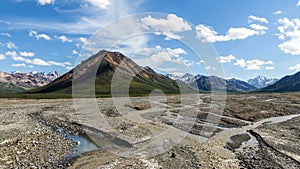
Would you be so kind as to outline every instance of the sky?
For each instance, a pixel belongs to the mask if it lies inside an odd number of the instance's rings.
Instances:
[[[231,0],[178,0],[174,1],[168,0],[2,0],[0,7],[0,71],[7,72],[19,71],[24,72],[38,71],[43,72],[57,71],[61,73],[65,73],[73,68],[82,60],[103,49],[119,51],[143,66],[149,66],[161,73],[170,73],[181,76],[185,73],[200,74],[213,74],[214,70],[222,68],[225,78],[236,78],[244,80],[260,75],[278,78],[295,73],[300,70],[300,0],[274,0],[270,1],[254,0],[245,0],[241,1]],[[195,47],[202,51],[200,55],[194,49]],[[191,44],[183,43],[190,40]],[[121,37],[120,41],[115,43]]]

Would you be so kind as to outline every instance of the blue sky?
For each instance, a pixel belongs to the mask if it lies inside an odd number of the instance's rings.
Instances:
[[[233,77],[245,80],[260,75],[277,78],[300,71],[300,2],[296,0],[274,0],[270,1],[254,0],[237,1],[233,0],[206,0],[179,0],[175,1],[167,0],[55,0],[2,0],[0,7],[0,71],[8,72],[15,71],[27,72],[32,71],[43,71],[47,72],[55,70],[64,73],[73,68],[77,63],[78,57],[84,53],[86,58],[91,54],[101,49],[101,45],[89,45],[97,30],[104,28],[112,22],[119,18],[137,13],[154,12],[166,13],[164,15],[146,14],[138,20],[144,26],[140,29],[154,30],[155,34],[140,35],[124,40],[112,48],[115,50],[120,51],[138,63],[144,66],[148,65],[160,72],[168,72],[180,75],[186,72],[197,74],[206,74],[215,67],[206,63],[206,59],[198,58],[189,47],[181,43],[186,32],[193,32],[194,38],[202,44],[211,44],[219,56],[206,56],[217,63],[222,65],[225,77]],[[88,53],[81,52],[83,48],[93,47]],[[127,25],[123,25],[121,29],[130,28],[130,20]]]

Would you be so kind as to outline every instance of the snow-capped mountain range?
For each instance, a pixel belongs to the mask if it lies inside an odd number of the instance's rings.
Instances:
[[[277,82],[279,79],[272,78],[268,78],[263,76],[258,76],[252,79],[249,79],[247,82],[252,85],[260,89],[261,88],[263,88],[273,84]]]
[[[171,74],[168,74],[166,75],[167,77],[172,79],[173,80],[179,80],[187,84],[190,84],[195,81],[197,77],[189,73],[187,73],[182,76],[182,77]]]
[[[171,74],[167,74],[166,77],[174,80],[178,80],[183,82],[193,87],[203,91],[210,91],[212,82],[215,88],[219,90],[225,90],[224,85],[228,91],[252,91],[258,89],[260,89],[273,84],[279,80],[272,78],[267,78],[263,76],[258,76],[253,79],[249,79],[247,82],[232,78],[233,79],[224,79],[217,77],[213,76],[195,75],[187,73],[182,76],[178,76]],[[42,72],[38,72],[34,71],[34,72],[25,73],[15,72],[10,73],[0,72],[0,83],[10,84],[27,89],[31,89],[39,87],[44,86],[61,76],[61,74],[56,71],[53,71],[48,73]]]
[[[40,87],[46,85],[51,82],[57,78],[61,76],[61,74],[56,71],[53,71],[48,73],[42,72],[30,72],[26,73],[14,72],[10,73],[0,72],[0,83],[6,83],[13,84],[20,87],[27,89],[30,89]]]
[[[220,90],[224,90],[224,86],[226,86],[228,91],[251,91],[262,88],[275,83],[279,80],[278,79],[268,78],[267,78],[263,76],[259,76],[254,79],[251,79],[246,82],[244,81],[233,78],[229,79],[224,79],[217,77],[213,76],[209,76],[197,75],[195,76],[189,73],[187,73],[182,76],[176,76],[172,74],[167,74],[166,76],[174,80],[178,80],[183,82],[187,84],[198,88],[201,90],[208,91],[210,90],[211,82],[218,85],[213,86]]]

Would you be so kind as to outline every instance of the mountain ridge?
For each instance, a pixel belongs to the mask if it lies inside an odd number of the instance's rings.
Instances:
[[[205,91],[205,92],[213,90],[221,91],[236,92],[247,92],[252,91],[257,89],[255,86],[251,85],[244,81],[232,78],[233,79],[223,79],[219,77],[215,76],[211,76],[197,75],[196,76],[189,73],[185,73],[182,77],[171,75],[173,74],[169,74],[166,76],[172,77],[172,78],[183,82],[201,91]]]
[[[179,83],[163,75],[157,73],[149,67],[143,67],[138,65],[132,60],[119,52],[112,52],[101,50],[101,51],[92,56],[86,60],[82,62],[73,69],[52,82],[45,86],[32,91],[30,92],[37,93],[57,93],[72,94],[72,85],[76,85],[83,89],[82,93],[87,93],[91,91],[84,91],[85,89],[84,85],[91,83],[95,83],[95,91],[96,95],[111,95],[111,84],[113,77],[116,72],[120,75],[119,80],[118,90],[122,91],[124,89],[129,86],[124,86],[124,82],[132,78],[132,80],[130,83],[130,94],[145,94],[150,92],[155,89],[159,89],[166,93],[173,93],[175,94],[180,92],[179,85],[184,86],[187,90],[191,90],[188,86],[182,83]]]
[[[53,71],[48,73],[42,72],[37,72],[35,71],[26,73],[14,72],[10,73],[2,72],[0,70],[0,83],[7,84],[11,84],[11,86],[13,86],[25,89],[31,89],[39,87],[46,85],[60,76],[62,75],[57,72],[58,71]]]
[[[10,74],[8,73],[0,72],[0,90],[5,91],[5,87],[10,92],[21,91],[28,89],[37,88],[29,91],[29,93],[56,93],[71,94],[73,82],[83,83],[81,85],[87,84],[91,77],[95,76],[96,89],[96,94],[111,94],[111,82],[115,72],[119,73],[121,76],[121,80],[131,79],[130,85],[135,87],[130,87],[131,93],[142,94],[151,92],[154,89],[160,89],[167,93],[179,93],[180,87],[179,89],[178,82],[182,86],[184,83],[186,89],[191,88],[206,92],[211,90],[218,91],[239,92],[249,92],[253,91],[262,92],[268,91],[273,92],[300,91],[299,83],[300,79],[300,72],[293,75],[287,76],[279,80],[274,78],[269,78],[262,76],[258,76],[254,79],[250,79],[246,82],[235,78],[225,79],[215,76],[195,75],[187,73],[182,76],[176,76],[172,74],[168,74],[164,75],[156,73],[150,66],[143,67],[138,65],[131,59],[119,52],[111,52],[104,50],[102,50],[83,61],[73,69],[63,75],[61,75],[55,71],[47,73],[43,72],[35,72],[23,73],[15,72]],[[125,89],[127,86],[122,86],[124,81],[119,81],[120,85],[117,87]]]
[[[280,80],[273,84],[264,88],[260,89],[259,92],[299,92],[300,90],[300,71],[292,75],[288,75],[280,79]]]
[[[258,88],[258,89],[266,87],[275,83],[280,79],[272,78],[268,78],[264,76],[260,75],[258,76],[255,77],[255,78],[247,80],[248,83]]]

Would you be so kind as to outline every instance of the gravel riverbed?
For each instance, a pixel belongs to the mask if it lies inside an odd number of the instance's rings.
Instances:
[[[217,169],[248,168],[259,168],[263,166],[271,168],[300,168],[299,161],[300,150],[299,121],[300,117],[291,115],[300,113],[300,96],[295,94],[257,94],[229,95],[225,110],[223,115],[213,115],[209,108],[209,94],[198,95],[200,99],[194,99],[189,96],[180,97],[176,96],[168,96],[166,100],[158,98],[150,104],[147,97],[131,98],[133,106],[123,105],[124,111],[120,113],[113,105],[115,100],[109,99],[96,99],[101,111],[80,114],[74,110],[74,106],[71,99],[33,100],[0,100],[0,168],[49,168],[92,169],[151,168],[155,169],[166,168],[213,168]],[[74,156],[74,152],[80,144],[66,135],[77,137],[83,136],[87,138],[87,143],[92,142],[99,147],[81,152]],[[160,139],[155,140],[155,134],[165,133],[159,136],[166,142],[162,146],[171,147],[155,155]],[[138,157],[127,157],[110,150],[119,148],[137,153]],[[97,119],[100,112],[110,128],[103,128]],[[221,118],[219,123],[210,122],[206,119],[208,115]],[[272,117],[283,116],[291,117],[272,122]],[[206,130],[214,129],[211,136]],[[154,156],[147,156],[147,153],[154,153]],[[176,138],[183,138],[176,143]],[[118,100],[122,103],[122,97]],[[182,102],[184,108],[180,108]],[[272,102],[266,101],[272,99]]]

